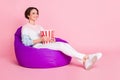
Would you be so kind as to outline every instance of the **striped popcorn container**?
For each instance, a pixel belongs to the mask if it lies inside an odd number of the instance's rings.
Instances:
[[[50,39],[54,39],[54,30],[42,30],[40,33],[40,35],[41,37],[46,36],[50,38]],[[48,42],[44,42],[46,43],[50,43],[50,41]]]

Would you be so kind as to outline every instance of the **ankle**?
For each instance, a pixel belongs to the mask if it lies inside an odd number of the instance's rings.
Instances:
[[[88,58],[89,60],[89,56],[87,55],[86,54],[83,58],[83,65],[85,63]]]

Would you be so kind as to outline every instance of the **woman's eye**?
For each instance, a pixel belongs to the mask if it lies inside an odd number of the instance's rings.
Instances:
[[[38,13],[32,13],[34,16],[35,14],[38,15]]]
[[[33,14],[35,14],[34,12]]]

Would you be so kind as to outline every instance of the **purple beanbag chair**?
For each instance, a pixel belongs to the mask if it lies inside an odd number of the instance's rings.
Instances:
[[[63,66],[69,64],[71,60],[71,57],[66,55],[60,51],[56,50],[52,50],[47,48],[42,48],[40,49],[34,48],[30,46],[24,46],[24,45],[21,40],[21,28],[23,27],[19,27],[16,32],[15,34],[15,38],[14,43],[15,53],[17,60],[19,64],[19,65],[30,68],[50,68]],[[56,38],[57,43],[58,42],[62,42],[66,43],[68,42],[59,38]]]

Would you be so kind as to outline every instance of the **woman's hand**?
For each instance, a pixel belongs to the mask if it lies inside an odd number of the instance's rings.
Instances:
[[[43,44],[49,42],[50,40],[50,38],[46,36],[42,36],[44,37],[41,37],[42,41]]]
[[[44,43],[50,42],[51,43],[56,42],[56,39],[54,38],[50,39],[49,37],[45,36],[42,37],[38,39],[34,40],[33,41],[34,44],[41,43],[46,44]]]
[[[50,38],[46,36],[42,36],[44,37],[40,37],[42,38],[42,42],[43,44],[46,43],[50,42],[51,43],[55,42],[55,38],[50,39]]]
[[[56,39],[54,38],[53,37],[50,41],[51,43],[56,42]]]

